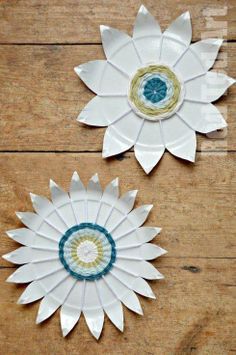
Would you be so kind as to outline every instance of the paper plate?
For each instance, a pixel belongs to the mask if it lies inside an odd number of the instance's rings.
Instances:
[[[133,209],[137,191],[130,191],[119,198],[118,179],[113,180],[103,191],[100,185],[97,174],[90,179],[86,189],[75,171],[72,178],[69,194],[65,192],[51,180],[50,185],[52,202],[45,198],[31,194],[31,198],[35,212],[18,212],[17,215],[26,227],[7,232],[8,236],[24,246],[2,257],[15,264],[24,264],[11,275],[7,281],[17,283],[30,283],[19,299],[18,303],[23,304],[30,303],[42,298],[37,316],[36,323],[40,323],[49,317],[60,307],[61,328],[64,336],[68,334],[78,321],[82,312],[92,334],[98,339],[102,331],[105,311],[111,321],[118,329],[123,330],[123,314],[122,303],[127,307],[138,314],[142,314],[141,306],[135,292],[147,297],[156,298],[145,279],[163,279],[162,275],[147,261],[163,255],[167,251],[149,242],[160,232],[160,228],[148,227],[142,227],[153,205],[146,205]]]

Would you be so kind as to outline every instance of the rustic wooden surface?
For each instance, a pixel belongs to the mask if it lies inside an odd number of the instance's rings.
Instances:
[[[120,334],[107,319],[101,339],[97,343],[87,329],[83,317],[67,339],[61,338],[58,313],[39,327],[34,324],[38,303],[21,307],[15,303],[24,287],[5,283],[5,279],[15,268],[4,260],[0,260],[0,354],[6,355],[51,354],[172,354],[199,354],[222,355],[236,353],[235,332],[235,240],[236,224],[235,211],[236,115],[235,86],[229,90],[229,94],[216,104],[227,117],[229,128],[227,137],[215,141],[198,134],[198,146],[197,161],[195,165],[182,162],[166,153],[159,165],[150,176],[146,176],[136,161],[133,152],[105,161],[100,157],[104,130],[85,127],[75,121],[76,116],[92,95],[72,71],[74,66],[92,59],[103,58],[99,32],[99,24],[107,24],[131,32],[136,13],[141,3],[135,0],[120,1],[64,0],[41,1],[21,0],[1,0],[0,5],[0,104],[0,164],[1,168],[0,187],[0,224],[1,234],[0,253],[4,254],[16,248],[17,244],[6,237],[4,231],[21,226],[13,212],[31,210],[29,192],[49,196],[48,185],[49,178],[53,178],[66,189],[73,171],[77,170],[85,183],[94,172],[99,172],[103,186],[116,176],[120,177],[121,191],[137,188],[139,192],[137,203],[154,203],[154,208],[146,224],[160,226],[164,229],[155,242],[170,252],[153,264],[166,276],[165,280],[151,284],[158,297],[156,301],[141,299],[145,314],[142,318],[125,309],[125,334]],[[193,24],[193,41],[197,40],[206,32],[214,37],[221,34],[209,28],[207,20],[211,13],[217,10],[225,15],[212,18],[222,22],[221,30],[228,41],[223,47],[214,68],[227,71],[229,75],[236,77],[235,57],[236,53],[235,0],[200,0],[166,1],[146,0],[145,5],[156,15],[163,29],[183,11],[190,10]]]

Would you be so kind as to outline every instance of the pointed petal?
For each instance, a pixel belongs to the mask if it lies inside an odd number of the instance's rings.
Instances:
[[[124,116],[130,109],[126,96],[112,96],[114,97],[106,96],[96,96],[84,107],[77,120],[88,125],[95,126],[101,126],[99,127],[107,126],[111,124],[115,121]]]
[[[136,278],[136,279],[132,286],[132,289],[139,294],[145,297],[151,298],[154,299],[156,298],[151,288],[147,282],[143,279],[140,277],[138,278]]]
[[[6,281],[8,282],[15,283],[27,283],[32,281],[35,279],[35,275],[31,264],[27,264],[20,267],[13,273],[8,277]]]
[[[37,324],[38,324],[49,318],[58,308],[60,306],[60,302],[53,297],[52,295],[48,294],[42,300],[40,304],[37,316],[36,323]]]
[[[116,202],[119,196],[119,180],[120,179],[116,178],[107,185],[105,189],[102,197],[102,201],[106,201],[106,202],[111,204],[112,205]]]
[[[198,57],[201,61],[203,67],[204,67],[205,71],[208,71],[213,65],[215,61],[218,54],[218,52],[223,42],[223,39],[211,38],[207,39],[204,39],[195,43],[191,44],[190,48]]]
[[[68,203],[70,202],[68,194],[62,189],[52,180],[50,180],[50,187],[53,204],[57,207],[61,206],[63,203],[63,205]]]
[[[31,200],[35,211],[43,218],[49,215],[54,209],[53,205],[47,198],[30,193]]]
[[[102,195],[102,189],[99,180],[98,174],[93,175],[89,181],[87,189],[88,195],[90,195],[95,199],[99,201],[101,199]]]
[[[60,314],[60,319],[62,332],[64,337],[68,335],[69,333],[74,327],[78,321],[80,317],[81,313],[81,311],[80,309],[76,309],[65,304],[61,307]]]
[[[179,117],[185,121],[192,129],[201,133],[206,133],[221,129],[227,126],[227,124],[218,109],[213,105],[209,103],[203,103],[191,102],[185,101],[178,112]]]
[[[190,100],[201,102],[211,102],[215,101],[220,98],[229,87],[235,83],[235,80],[222,73],[212,72],[207,72],[206,74],[191,80],[185,83],[186,92],[185,99]]]
[[[74,69],[76,73],[80,78],[88,87],[91,90],[96,93],[100,92],[99,91],[102,74],[105,69],[106,64],[107,65],[106,61],[102,60],[97,60],[95,61],[91,61],[74,68]]]
[[[113,28],[106,26],[100,26],[103,48],[106,56],[108,60],[112,63],[128,76],[129,74],[133,73],[137,69],[140,64],[140,61],[132,41],[132,38],[125,33]]]
[[[134,26],[133,37],[135,38],[148,36],[152,35],[153,36],[160,36],[161,34],[161,30],[159,25],[155,18],[151,14],[144,5],[141,5],[136,18]]]
[[[114,325],[121,331],[123,331],[124,327],[124,321],[123,310],[121,302],[118,299],[111,304],[107,306],[104,307],[106,313],[109,318]]]
[[[130,212],[128,216],[127,217],[132,223],[135,226],[133,227],[138,227],[142,225],[144,223],[148,216],[153,206],[154,205],[143,205],[139,207]]]
[[[139,271],[139,276],[146,279],[151,280],[159,279],[163,279],[164,277],[152,264],[146,261],[142,261],[140,264]]]
[[[81,65],[75,68],[75,71],[83,82],[88,86],[88,88],[97,94],[127,94],[128,77],[121,72],[115,68],[105,60],[97,60],[95,61],[91,61],[87,63]]]
[[[112,124],[107,128],[105,134],[103,144],[103,158],[106,158],[110,156],[118,154],[127,150],[131,148],[134,144],[138,136],[140,128],[142,122],[138,116],[134,112],[130,110],[130,112],[126,114],[123,118]]]
[[[128,214],[133,208],[137,194],[138,190],[131,190],[121,196],[119,200],[117,201],[116,208],[123,212],[124,214]]]
[[[9,253],[2,256],[2,258],[12,263],[17,264],[22,264],[26,263],[31,262],[32,256],[32,249],[28,247],[21,247]]]
[[[147,260],[151,260],[156,258],[167,253],[167,251],[163,249],[156,245],[149,243],[144,243],[140,248],[141,255],[143,259]]]
[[[176,156],[193,162],[195,161],[196,147],[196,135],[194,131],[184,123],[181,119],[175,115],[166,120],[163,120],[162,125],[164,135],[165,145],[169,152]]]
[[[138,314],[143,315],[143,313],[141,305],[137,296],[132,290],[128,290],[127,288],[127,291],[125,295],[121,299],[124,305],[128,308],[134,312]]]
[[[84,310],[83,313],[85,317],[85,319],[90,331],[94,337],[98,340],[101,334],[101,332],[103,327],[104,319],[104,313],[102,309],[86,309],[88,310]]]
[[[164,33],[165,36],[169,36],[178,41],[182,42],[187,46],[190,44],[192,36],[192,28],[191,24],[190,13],[187,11],[178,17],[169,27]]]
[[[138,240],[139,238],[140,243],[145,243],[151,241],[155,236],[161,232],[161,228],[153,227],[141,227],[137,229]]]
[[[159,54],[161,38],[161,32],[159,24],[143,5],[141,5],[135,22],[133,35],[133,39],[136,47],[141,58],[143,63],[147,63],[156,62],[159,58]]]
[[[26,246],[32,246],[32,245],[34,241],[35,233],[29,229],[25,228],[18,228],[20,229],[11,230],[6,232],[9,237],[17,242]]]
[[[75,283],[75,284],[61,308],[60,315],[61,326],[62,332],[64,337],[69,334],[69,332],[73,329],[75,325],[78,321],[80,317],[83,303],[84,295],[84,287],[85,283],[79,281]]]
[[[143,168],[148,175],[161,158],[165,150],[165,147],[162,141],[161,132],[159,122],[153,122],[145,120],[145,122],[141,132],[137,141],[134,147],[135,155],[140,164]]]
[[[30,283],[20,297],[17,303],[20,304],[25,304],[33,302],[41,298],[46,294],[46,290],[42,288],[42,287],[38,281],[33,281],[31,284]]]
[[[83,199],[86,193],[86,190],[77,172],[74,172],[72,178],[70,188],[70,196],[73,201]]]
[[[40,216],[34,213],[30,212],[16,212],[17,217],[20,219],[23,224],[34,231],[36,231],[41,224],[42,224],[43,220]]]

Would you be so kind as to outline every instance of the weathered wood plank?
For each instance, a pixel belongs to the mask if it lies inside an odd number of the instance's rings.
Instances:
[[[150,215],[148,225],[160,226],[164,229],[155,242],[168,250],[168,258],[179,257],[204,258],[229,258],[235,256],[235,244],[234,240],[236,227],[235,210],[235,189],[236,183],[234,169],[236,158],[236,153],[228,153],[228,155],[199,153],[196,165],[187,164],[178,160],[167,154],[162,160],[158,169],[147,177],[134,158],[134,153],[129,153],[121,162],[113,158],[109,161],[102,160],[99,153],[81,154],[28,153],[14,154],[0,154],[1,178],[0,186],[1,194],[0,204],[1,226],[1,235],[0,254],[8,253],[19,246],[4,235],[4,231],[17,228],[22,225],[15,216],[15,211],[32,211],[29,194],[31,192],[41,195],[49,196],[48,179],[53,179],[65,189],[68,189],[69,184],[72,173],[76,169],[85,183],[96,172],[100,173],[101,182],[103,186],[117,176],[120,177],[121,192],[131,189],[139,189],[137,204],[153,203],[154,207]],[[7,261],[1,260],[0,266],[10,265]]]
[[[189,258],[185,259],[171,259],[164,256],[155,263],[161,272],[165,274],[165,280],[152,283],[153,292],[158,296],[158,300],[147,300],[141,297],[140,298],[144,311],[144,317],[140,317],[125,309],[125,334],[119,333],[106,317],[103,333],[99,342],[93,339],[86,326],[83,317],[67,339],[62,339],[59,323],[59,311],[50,319],[39,326],[34,324],[38,308],[39,302],[21,307],[15,303],[25,287],[11,284],[3,284],[13,269],[0,269],[0,281],[3,286],[0,289],[0,305],[1,321],[0,341],[2,354],[16,354],[20,355],[37,354],[105,354],[163,354],[232,354],[235,350],[235,339],[234,335],[235,323],[234,305],[235,271],[235,262],[231,260],[198,260]],[[197,265],[197,272],[189,272],[188,265]]]
[[[93,95],[78,78],[73,70],[75,66],[90,60],[105,58],[100,45],[86,46],[15,46],[0,46],[0,79],[1,83],[0,92],[1,113],[0,128],[0,150],[35,151],[101,151],[104,129],[91,128],[75,121],[78,114]],[[236,149],[236,121],[235,117],[236,107],[235,95],[236,91],[236,86],[229,88],[229,95],[221,99],[217,105],[222,111],[229,124],[228,134],[225,139],[217,140],[211,140],[202,135],[198,135],[198,150],[231,150]],[[214,68],[228,72],[232,77],[236,77],[236,44],[230,43],[224,45]]]
[[[90,0],[57,0],[49,1],[29,0],[13,1],[2,0],[0,6],[1,25],[0,34],[0,43],[100,43],[99,24],[105,24],[131,32],[136,14],[140,5],[140,1],[134,0],[123,1],[113,0],[98,1]],[[154,0],[146,0],[145,4],[153,14],[158,19],[163,30],[179,15],[187,10],[191,12],[193,23],[193,39],[197,41],[205,32],[211,32],[215,36],[224,36],[230,39],[236,39],[235,20],[236,9],[234,0],[220,0],[216,2],[211,0],[200,0],[196,2],[190,0],[186,0],[173,2],[173,0],[161,0],[157,2]]]

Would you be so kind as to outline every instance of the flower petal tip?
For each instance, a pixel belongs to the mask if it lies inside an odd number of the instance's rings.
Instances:
[[[186,19],[186,20],[191,18],[191,15],[189,11],[184,12],[181,16],[182,16],[182,18]]]
[[[80,75],[83,70],[84,69],[80,66],[76,66],[78,67],[74,67],[74,70],[76,74],[80,77]]]
[[[147,14],[148,12],[147,8],[142,4],[139,9],[138,13],[140,13]]]
[[[101,34],[110,29],[110,27],[105,25],[100,25],[100,30]]]

